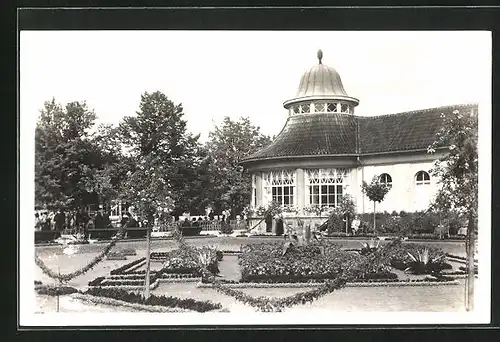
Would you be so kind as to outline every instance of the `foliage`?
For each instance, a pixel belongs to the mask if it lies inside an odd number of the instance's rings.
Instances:
[[[371,184],[364,181],[362,183],[362,192],[367,195],[370,201],[377,202],[381,202],[384,200],[385,196],[389,191],[390,187],[380,181],[380,177],[376,174],[372,179]]]
[[[344,251],[337,244],[321,241],[302,246],[294,246],[285,255],[281,251],[281,242],[266,243],[244,246],[243,253],[238,257],[242,275],[242,281],[246,282],[257,281],[293,281],[297,279],[302,281],[313,280],[335,279],[341,276],[351,279],[364,279],[369,273],[378,273],[386,271],[386,266],[371,264],[367,258],[357,253]]]
[[[120,274],[124,273],[125,271],[130,269],[134,267],[135,266],[139,266],[139,264],[143,263],[146,259],[145,257],[141,257],[141,258],[135,260],[120,267],[110,271],[110,273],[111,275]]]
[[[198,136],[192,136],[186,132],[186,121],[182,119],[184,115],[182,105],[176,105],[162,93],[158,91],[150,94],[146,92],[142,94],[138,112],[136,116],[124,117],[119,127],[122,142],[135,162],[135,167],[129,172],[127,182],[123,184],[120,197],[134,204],[139,215],[148,221],[148,226],[152,225],[155,219],[164,225],[170,218],[168,214],[176,207],[181,206],[183,211],[193,203],[188,203],[186,193],[195,180],[193,176],[204,159],[198,153]]]
[[[379,256],[383,260],[380,262],[388,263],[393,267],[397,269],[410,271],[419,274],[426,274],[435,273],[451,267],[446,262],[446,256],[442,250],[436,248],[414,244],[404,243],[400,240],[396,239],[383,247]]]
[[[94,288],[90,288],[84,293],[90,295],[116,299],[128,302],[149,305],[155,305],[169,307],[175,307],[193,310],[200,312],[205,312],[223,308],[219,303],[215,303],[208,301],[199,301],[192,299],[183,299],[175,297],[171,297],[150,295],[150,297],[146,299],[141,295],[135,293],[131,293],[125,290],[118,289]]]
[[[253,297],[239,290],[233,289],[220,283],[215,283],[214,288],[219,292],[232,297],[244,303],[256,308],[260,311],[267,312],[281,312],[287,307],[303,304],[314,301],[323,296],[341,288],[345,285],[346,281],[343,279],[334,279],[312,290],[311,290],[282,298],[270,298],[265,296],[257,297]]]
[[[439,178],[439,186],[437,195],[433,206],[444,212],[454,210],[464,214],[472,214],[473,218],[477,217],[478,195],[478,151],[477,147],[478,135],[478,123],[477,112],[465,113],[461,113],[456,109],[452,114],[448,115],[442,114],[443,122],[443,127],[437,135],[437,140],[429,147],[428,152],[433,154],[436,150],[447,148],[447,154],[438,160],[431,171],[433,175]]]
[[[382,183],[379,176],[375,175],[372,179],[371,183],[369,184],[364,181],[362,183],[362,192],[368,196],[368,197],[373,203],[374,208],[373,213],[373,229],[376,230],[376,212],[375,208],[376,206],[376,202],[382,202],[386,195],[389,191],[391,189],[389,185]]]
[[[35,202],[37,206],[53,209],[59,208],[68,209],[76,209],[84,205],[98,202],[99,196],[103,196],[105,185],[99,172],[110,162],[99,149],[97,144],[92,140],[90,131],[94,126],[96,115],[93,111],[88,109],[85,102],[69,102],[64,108],[53,99],[44,103],[44,107],[40,112],[35,131]]]
[[[226,222],[221,222],[221,226],[220,231],[222,234],[231,234],[233,233],[233,229],[232,225]]]
[[[66,295],[79,292],[79,290],[73,287],[69,286],[60,285],[56,286],[52,285],[40,285],[42,286],[37,286],[36,289],[37,294],[41,295],[58,296],[62,295]]]
[[[367,242],[361,242],[362,247],[360,251],[361,255],[367,255],[373,253],[378,250],[379,246],[380,240],[373,240],[373,239],[369,241],[371,242],[365,243]]]
[[[429,251],[426,247],[422,252],[418,251],[417,250],[417,254],[408,253],[408,254],[412,260],[408,263],[405,272],[410,272],[414,274],[423,274],[436,273],[446,268],[451,268],[443,260],[445,259],[445,255],[441,255],[431,258],[429,255]]]
[[[327,222],[327,235],[331,235],[336,232],[344,232],[345,234],[345,226],[343,221],[338,212],[334,211],[330,215]]]
[[[251,185],[251,174],[240,165],[240,161],[247,156],[257,151],[271,142],[270,138],[260,133],[260,128],[252,124],[249,119],[242,117],[235,121],[228,117],[225,117],[221,124],[215,127],[209,134],[209,140],[207,143],[207,148],[210,158],[210,181],[212,185],[209,196],[216,212],[220,212],[230,208],[232,217],[241,212],[250,203]]]

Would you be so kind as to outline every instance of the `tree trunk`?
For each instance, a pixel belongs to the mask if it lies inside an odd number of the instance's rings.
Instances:
[[[144,296],[147,300],[150,296],[150,247],[151,249],[150,241],[151,229],[149,221],[148,223],[147,232],[147,236],[146,243],[147,241],[146,268],[145,285]]]
[[[467,269],[466,292],[466,311],[472,311],[474,306],[474,293],[475,271],[474,259],[475,249],[475,234],[474,219],[472,214],[469,214],[467,232],[467,241],[466,245],[467,263]]]
[[[373,201],[374,206],[372,207],[374,207],[373,214],[373,226],[374,234],[376,234],[376,201]]]

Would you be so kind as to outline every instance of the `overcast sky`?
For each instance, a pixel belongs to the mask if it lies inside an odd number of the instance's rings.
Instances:
[[[282,106],[283,102],[294,97],[303,72],[317,64],[316,50],[323,49],[323,63],[336,69],[340,75],[348,95],[358,98],[360,103],[356,110],[356,115],[371,116],[452,104],[489,101],[491,70],[491,49],[490,34],[486,32],[349,32],[207,31],[22,31],[20,43],[20,64],[21,116],[34,123],[44,102],[53,97],[60,103],[85,100],[90,108],[95,110],[100,122],[117,124],[123,116],[135,115],[143,92],[162,91],[177,104],[182,102],[189,131],[201,134],[204,141],[215,122],[220,122],[225,115],[231,117],[248,116],[266,135],[278,134],[286,120],[287,112]]]

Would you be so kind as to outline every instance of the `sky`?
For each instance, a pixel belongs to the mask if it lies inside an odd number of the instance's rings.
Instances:
[[[96,112],[99,123],[117,124],[125,116],[135,115],[139,107],[140,97],[144,92],[162,91],[176,104],[182,103],[189,131],[201,135],[201,140],[206,141],[210,130],[226,116],[236,119],[241,116],[248,117],[264,134],[275,135],[279,133],[288,115],[282,104],[295,96],[302,74],[317,63],[317,49],[323,50],[323,64],[335,68],[340,75],[348,95],[360,99],[355,115],[371,116],[455,104],[488,101],[491,90],[491,37],[489,32],[453,31],[401,31],[397,32],[355,31],[22,31],[20,38],[20,111],[22,118],[33,123],[29,128],[34,130],[34,123],[44,102],[53,99],[62,104],[73,101],[86,101],[88,106]]]

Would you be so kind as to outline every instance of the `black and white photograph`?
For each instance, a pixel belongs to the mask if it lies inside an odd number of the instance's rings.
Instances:
[[[206,325],[465,324],[490,323],[491,297],[491,118],[492,34],[486,31],[383,31],[33,30],[19,32],[20,210],[19,237],[20,324],[24,326]]]

